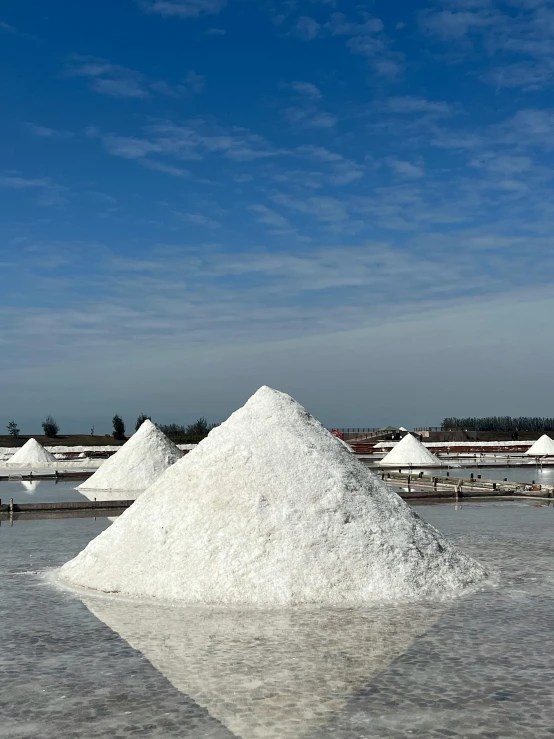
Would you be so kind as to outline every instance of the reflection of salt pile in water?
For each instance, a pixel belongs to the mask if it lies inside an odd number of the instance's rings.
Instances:
[[[207,709],[211,715],[242,739],[295,739],[305,736],[331,736],[321,732],[328,719],[346,708],[350,699],[369,686],[375,677],[409,649],[413,642],[438,620],[445,608],[445,603],[415,603],[360,609],[328,609],[314,608],[261,610],[178,608],[112,598],[83,596],[83,601],[92,613],[140,652],[179,690]]]
[[[34,494],[36,490],[40,483],[40,481],[34,481],[36,480],[29,481],[21,480],[20,482],[24,489],[30,494]]]
[[[45,449],[32,437],[16,452],[12,455],[7,464],[23,464],[39,466],[43,463],[47,465],[56,461],[53,455]]]
[[[535,456],[554,456],[554,442],[548,435],[544,434],[525,452],[526,455]]]
[[[264,386],[250,400],[187,456],[171,468],[109,528],[92,541],[82,553],[63,567],[60,576],[70,583],[102,591],[207,604],[290,605],[304,603],[349,605],[377,600],[437,596],[475,584],[486,576],[482,566],[458,551],[340,445],[328,431],[289,396]]]
[[[408,466],[444,466],[440,459],[434,455],[417,439],[409,433],[380,461],[380,465],[391,465],[399,467]]]
[[[109,491],[113,490],[141,492],[161,476],[170,466],[183,457],[183,453],[147,418],[133,436],[89,478],[79,486],[79,490]]]

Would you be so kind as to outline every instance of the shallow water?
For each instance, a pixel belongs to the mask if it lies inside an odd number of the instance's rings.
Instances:
[[[503,481],[505,477],[509,481],[529,483],[536,482],[537,484],[554,485],[554,467],[547,467],[541,468],[535,465],[521,467],[506,467],[489,469],[485,468],[474,469],[456,468],[451,468],[449,471],[451,477],[457,477],[470,478],[472,473],[476,479],[479,474],[483,479]],[[445,471],[438,474],[444,475]]]
[[[4,481],[0,482],[0,499],[3,503],[7,503],[12,497],[15,503],[31,503],[46,502],[69,501],[84,501],[87,499],[75,488],[83,480],[66,480],[57,481],[53,480],[15,481]]]
[[[13,527],[0,525],[0,618],[4,638],[0,658],[0,737],[210,737],[342,739],[425,737],[552,737],[554,733],[554,643],[553,508],[523,503],[464,503],[460,508],[449,504],[420,506],[417,512],[500,575],[500,586],[442,604],[410,604],[343,611],[324,609],[251,612],[171,608],[122,601],[107,597],[78,596],[53,586],[42,573],[72,557],[110,523],[105,518],[15,522]]]

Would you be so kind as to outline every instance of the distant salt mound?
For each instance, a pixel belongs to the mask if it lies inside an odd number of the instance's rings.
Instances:
[[[54,456],[43,447],[32,437],[16,452],[8,459],[9,464],[25,464],[37,466],[43,464],[47,465],[56,461]]]
[[[554,456],[554,442],[548,435],[544,434],[525,452],[526,455],[535,456]]]
[[[406,466],[444,466],[440,459],[434,455],[417,439],[409,433],[380,461],[380,465],[401,467]]]
[[[61,578],[72,585],[141,598],[153,598],[197,604],[229,604],[245,606],[289,606],[297,604],[358,605],[376,601],[446,596],[475,585],[487,575],[481,565],[456,549],[355,458],[316,420],[290,396],[263,386],[250,400],[148,489],[118,520],[61,569]]]
[[[107,459],[95,473],[78,487],[79,490],[89,489],[98,491],[105,490],[142,491],[148,487],[164,473],[169,467],[182,458],[183,454],[151,421],[146,419],[135,434],[111,457]]]

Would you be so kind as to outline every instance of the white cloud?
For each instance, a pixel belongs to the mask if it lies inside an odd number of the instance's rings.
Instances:
[[[401,160],[395,157],[389,157],[386,161],[389,167],[399,175],[408,178],[420,178],[425,176],[425,171],[423,167],[419,165],[415,165],[408,161]]]
[[[41,125],[30,122],[26,122],[25,125],[29,132],[35,136],[44,138],[61,139],[69,139],[74,137],[74,135],[71,131],[54,129]]]
[[[312,18],[303,15],[302,17],[298,18],[294,26],[293,31],[294,34],[303,40],[308,41],[312,40],[318,36],[321,28],[320,24]]]
[[[220,223],[214,219],[205,215],[197,213],[178,213],[179,217],[188,222],[195,225],[206,227],[212,229],[216,229],[221,227]]]
[[[412,96],[400,96],[398,97],[391,97],[386,100],[384,104],[385,109],[393,113],[403,114],[422,113],[437,115],[447,115],[451,113],[451,106],[444,102],[436,101],[430,101],[424,98]]]
[[[289,83],[289,87],[297,93],[301,95],[305,96],[314,100],[320,99],[322,96],[321,92],[317,86],[309,82],[299,81],[294,81]]]
[[[88,78],[92,90],[100,94],[118,98],[148,98],[154,92],[171,97],[177,97],[190,93],[198,93],[205,87],[205,77],[190,70],[182,82],[175,84],[170,84],[163,80],[152,79],[135,70],[98,58],[81,56],[76,55],[71,58],[71,62],[65,72],[65,77],[81,77]]]
[[[164,17],[189,18],[197,18],[206,15],[218,14],[226,5],[226,0],[139,0],[141,8],[146,12],[158,14]]]
[[[262,204],[249,205],[250,210],[258,214],[258,221],[279,230],[281,232],[285,231],[288,232],[292,229],[290,222],[284,217],[275,211]]]
[[[365,56],[374,71],[380,76],[392,79],[400,75],[404,68],[404,58],[403,54],[393,51],[391,41],[384,32],[384,25],[380,19],[372,16],[365,12],[360,12],[361,21],[350,21],[344,13],[333,13],[330,19],[325,25],[326,31],[335,36],[343,36],[347,38],[346,45],[350,52],[354,54]]]
[[[190,171],[161,161],[145,158],[139,158],[139,163],[143,166],[151,170],[156,171],[176,177],[183,178],[190,177]]]
[[[331,129],[336,125],[337,119],[333,114],[318,110],[312,106],[302,107],[292,107],[285,109],[284,114],[290,124],[302,128],[312,128]]]

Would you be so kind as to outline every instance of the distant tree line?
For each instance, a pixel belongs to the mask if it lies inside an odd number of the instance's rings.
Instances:
[[[462,418],[448,417],[443,420],[441,427],[443,431],[466,430],[478,431],[482,432],[486,431],[499,432],[515,432],[519,431],[526,432],[554,431],[554,418],[536,417],[514,417],[506,416],[502,417],[494,416],[481,418],[471,417]]]
[[[205,417],[201,417],[192,424],[186,426],[175,424],[158,424],[158,428],[173,441],[177,443],[193,443],[201,440],[207,436],[210,431],[218,425],[209,423]]]
[[[178,443],[193,443],[202,440],[217,424],[210,424],[204,416],[193,423],[186,426],[175,424],[157,424],[158,428],[172,440]],[[112,420],[113,430],[111,436],[117,440],[125,440],[125,424],[119,414],[115,414]],[[42,424],[44,435],[50,438],[55,438],[59,433],[59,426],[52,416],[48,416]],[[7,425],[8,434],[17,439],[21,433],[16,421],[12,420]],[[150,416],[143,413],[138,416],[135,425],[136,432],[146,420],[151,420]],[[94,432],[94,427],[91,428],[91,436]]]

